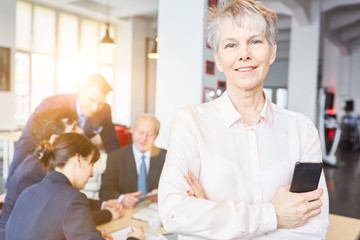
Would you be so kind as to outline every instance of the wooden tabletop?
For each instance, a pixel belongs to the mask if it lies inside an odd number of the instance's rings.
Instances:
[[[144,208],[148,206],[150,202],[146,201],[141,203],[137,204],[136,208],[132,209],[125,209],[125,214],[123,217],[101,225],[98,225],[97,228],[102,230],[106,228],[107,232],[109,232],[110,233],[128,226],[131,226],[136,228],[142,226],[145,232],[153,235],[157,235],[160,233],[166,233],[166,232],[162,226],[158,229],[154,230],[149,228],[149,226],[147,222],[134,219],[132,217],[135,213]]]
[[[357,240],[360,236],[360,219],[351,218],[332,214],[330,214],[329,218],[330,226],[329,224],[328,232],[326,236],[326,240]],[[135,209],[125,209],[125,214],[122,218],[97,226],[100,229],[105,229],[110,233],[128,226],[137,227],[142,226],[145,232],[153,235],[157,235],[160,233],[166,233],[165,229],[162,227],[156,230],[150,229],[148,223],[143,221],[138,220],[131,218],[134,214],[143,208],[148,206],[149,202],[147,201],[137,205]]]
[[[330,224],[328,230],[328,232],[326,236],[326,240],[358,240],[360,237],[360,219],[351,218],[332,214],[330,214],[329,219]]]

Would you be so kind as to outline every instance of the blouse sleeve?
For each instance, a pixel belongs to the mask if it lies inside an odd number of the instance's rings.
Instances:
[[[321,175],[318,188],[322,188],[324,191],[322,197],[320,198],[322,202],[321,213],[318,215],[309,219],[307,223],[299,228],[286,230],[294,233],[302,239],[325,239],[325,238],[329,224],[329,199],[328,194],[327,187],[323,171]],[[304,132],[305,137],[303,138],[302,149],[300,160],[300,162],[322,162],[321,142],[320,141],[317,129],[311,121],[312,120],[307,119],[307,130],[308,131]]]

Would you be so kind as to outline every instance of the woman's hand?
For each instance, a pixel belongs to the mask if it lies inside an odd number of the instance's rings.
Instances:
[[[283,186],[278,189],[272,201],[275,211],[277,218],[277,228],[283,228],[287,229],[296,228],[306,224],[309,218],[320,214],[321,210],[322,203],[320,199],[323,193],[323,189],[318,189],[313,191],[302,193],[293,193],[289,191],[290,186]]]
[[[110,211],[112,215],[112,220],[114,220],[123,216],[124,215],[124,211],[123,206],[117,199],[113,199],[105,202],[104,209],[106,209]]]
[[[132,237],[136,238],[140,240],[145,240],[145,236],[144,231],[142,227],[137,228],[135,231],[133,231],[127,234],[127,237]]]
[[[101,237],[107,240],[113,240],[113,237],[108,233],[107,232],[105,228],[104,230],[98,229],[101,233]]]
[[[206,199],[206,197],[204,191],[198,181],[194,174],[189,169],[188,174],[188,176],[185,176],[185,179],[191,188],[191,192],[189,189],[187,192],[190,197],[193,196],[199,198]]]

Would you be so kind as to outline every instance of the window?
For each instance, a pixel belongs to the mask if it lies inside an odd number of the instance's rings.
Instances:
[[[100,40],[105,34],[106,27],[105,23],[85,18],[58,10],[23,1],[17,1],[16,8],[16,26],[15,81],[14,87],[16,103],[16,113],[15,117],[18,125],[24,125],[31,113],[44,98],[57,94],[66,93],[75,93],[82,82],[89,75],[96,72],[102,73],[112,87],[115,70],[115,49],[98,47]],[[115,34],[114,27],[110,25],[109,32],[113,38]],[[110,94],[106,101],[112,104],[112,98]]]
[[[15,99],[16,108],[15,117],[17,119],[26,119],[30,110],[30,83],[29,85],[30,77],[30,55],[27,53],[17,52],[15,55],[16,62],[15,69],[15,78],[16,80],[14,86],[14,90],[16,94]]]
[[[287,103],[288,99],[287,98],[287,89],[285,88],[276,88],[278,87],[266,88],[264,86],[264,91],[266,95],[269,99],[272,102],[280,106],[280,107],[287,108]]]

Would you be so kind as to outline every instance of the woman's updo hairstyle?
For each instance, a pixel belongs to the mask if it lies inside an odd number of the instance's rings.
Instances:
[[[46,172],[52,171],[57,167],[63,167],[72,156],[79,154],[83,157],[88,157],[93,151],[94,153],[90,163],[95,163],[99,159],[100,155],[99,151],[91,141],[86,137],[80,134],[69,132],[71,133],[64,133],[58,136],[52,144],[47,141],[42,141],[39,148],[36,150],[36,154],[39,160],[42,164]]]
[[[278,36],[277,17],[273,11],[265,7],[260,1],[248,0],[225,0],[219,3],[219,6],[213,6],[208,9],[208,14],[205,18],[205,32],[208,43],[215,52],[218,51],[220,32],[220,27],[224,20],[229,19],[233,21],[237,26],[244,27],[251,27],[256,26],[266,37],[270,45],[273,46],[276,41]]]

